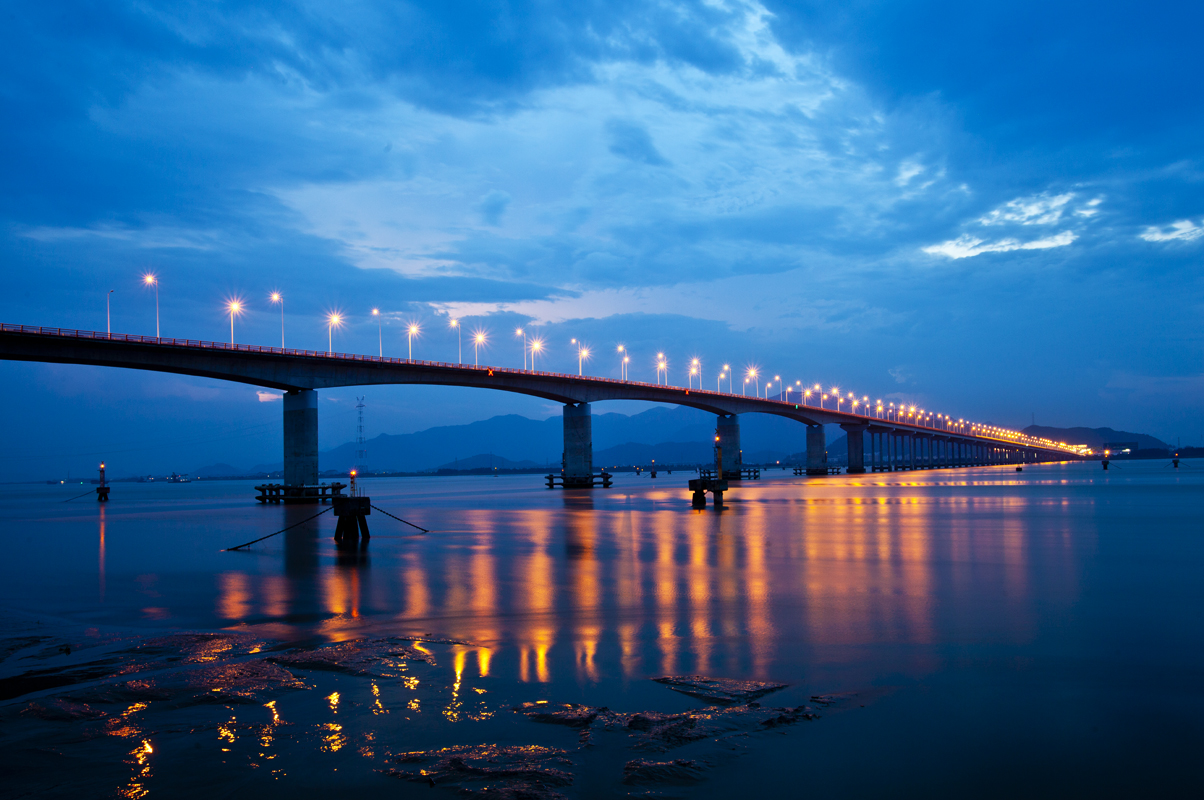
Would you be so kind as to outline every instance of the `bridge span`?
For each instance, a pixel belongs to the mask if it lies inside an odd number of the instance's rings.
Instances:
[[[876,416],[872,408],[863,413],[826,409],[801,403],[639,382],[529,370],[437,362],[18,325],[0,324],[0,359],[128,368],[212,378],[283,390],[284,482],[288,487],[318,484],[318,428],[317,389],[388,384],[448,385],[505,391],[544,398],[564,404],[564,485],[587,486],[593,481],[591,403],[609,400],[634,400],[694,407],[717,415],[716,441],[723,446],[725,474],[737,477],[742,466],[738,416],[747,413],[767,413],[789,418],[807,426],[807,475],[828,474],[824,424],[838,424],[847,434],[849,472],[1055,461],[1081,458],[1081,451],[1068,445],[984,427],[943,421],[939,426]]]

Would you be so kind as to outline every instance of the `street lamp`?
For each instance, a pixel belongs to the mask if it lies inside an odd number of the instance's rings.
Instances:
[[[115,291],[110,289],[106,295],[106,329],[107,335],[111,336],[111,317],[110,302],[111,294]]]
[[[820,398],[821,408],[822,410],[824,407],[824,401],[829,398],[827,394],[821,394]]]
[[[144,285],[155,287],[156,311],[156,339],[160,338],[160,326],[158,281],[156,275],[152,273],[148,273],[143,276]]]
[[[627,370],[626,365],[628,361],[628,357],[626,355],[626,349],[624,345],[621,344],[617,346],[617,351],[621,356],[620,368],[621,370],[621,380],[626,381],[627,379]]]
[[[731,372],[730,365],[724,363],[723,370],[727,373],[729,380],[729,394],[733,393],[732,389],[732,385]]]
[[[410,323],[407,329],[408,349],[408,360],[412,360],[412,341],[420,332],[420,328],[418,324],[414,323]]]
[[[692,362],[692,366],[697,372],[699,379],[699,388],[701,391],[702,385],[702,373],[700,361],[698,358],[694,358]]]
[[[661,385],[661,373],[665,372],[665,383],[667,386],[667,364],[663,353],[658,353],[657,358],[657,373],[658,385]]]
[[[580,377],[583,373],[583,360],[588,360],[590,356],[590,348],[580,345],[578,347],[579,375]]]
[[[459,320],[454,318],[450,320],[450,326],[456,329],[458,340],[458,364],[462,364],[462,333]]]
[[[760,390],[758,372],[755,367],[750,367],[747,372],[747,379],[755,382],[758,397],[761,393]]]
[[[279,303],[281,308],[281,348],[284,349],[284,301],[281,293],[277,291],[270,293],[270,302],[275,303]]]
[[[689,388],[693,389],[693,378],[697,373],[697,368],[692,366],[690,367],[688,379]],[[701,387],[701,377],[700,379],[700,389]]]
[[[803,391],[803,404],[806,405],[807,398],[811,397],[813,390],[807,389]]]
[[[721,371],[717,377],[717,393],[721,392],[721,382],[723,378],[727,376],[726,373]]]
[[[337,312],[331,312],[328,316],[328,354],[332,354],[332,328],[341,326],[342,322],[342,316]]]
[[[383,358],[383,332],[381,316],[378,308],[373,308],[371,314],[378,319],[378,353],[379,357]]]
[[[227,302],[227,308],[230,318],[231,340],[231,345],[234,345],[234,317],[242,312],[242,304],[240,300],[236,299],[232,299]]]
[[[542,339],[536,338],[530,340],[530,369],[535,372],[536,358],[537,354],[542,350],[544,343]]]
[[[774,381],[778,384],[779,388],[779,395],[783,394],[782,393],[782,386],[780,376],[776,375],[774,377]]]
[[[517,328],[514,335],[523,337],[523,369],[527,370],[527,355],[528,341],[525,332],[523,328]],[[532,369],[534,368],[532,360]]]
[[[478,328],[473,334],[474,356],[474,367],[479,365],[479,347],[483,345],[487,342],[487,336],[486,332]]]

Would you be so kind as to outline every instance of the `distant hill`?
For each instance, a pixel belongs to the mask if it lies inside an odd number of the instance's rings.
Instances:
[[[436,469],[447,470],[469,470],[493,468],[502,469],[525,469],[545,466],[536,462],[527,460],[521,461],[513,461],[497,455],[486,453],[472,456],[462,459],[458,459],[441,465]]]
[[[214,478],[244,476],[252,473],[245,469],[238,468],[226,463],[217,463],[197,468],[187,474],[190,476],[205,478]]]
[[[1115,430],[1110,428],[1087,428],[1083,427],[1059,428],[1033,425],[1023,429],[1024,433],[1070,444],[1083,444],[1097,449],[1108,443],[1129,442],[1137,442],[1139,449],[1168,449],[1169,445],[1149,435]]]

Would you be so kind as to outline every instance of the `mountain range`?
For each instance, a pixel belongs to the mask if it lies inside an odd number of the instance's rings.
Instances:
[[[540,421],[518,415],[504,415],[462,425],[437,427],[409,434],[382,434],[368,441],[366,468],[371,471],[421,472],[442,469],[472,470],[494,466],[505,469],[546,467],[552,470],[560,466],[563,438],[562,418],[555,416]],[[698,464],[713,461],[714,414],[685,407],[656,407],[634,415],[611,413],[594,414],[592,422],[595,467],[641,464]],[[793,421],[772,415],[750,414],[741,418],[741,437],[745,463],[802,463],[805,459],[805,427]],[[1141,449],[1168,447],[1152,436],[1103,428],[1057,428],[1032,425],[1023,432],[1060,441],[1099,447],[1112,442],[1137,442]],[[198,468],[191,474],[208,477],[274,473],[283,467],[279,462],[243,468],[224,463]],[[355,465],[356,443],[350,442],[320,453],[320,469],[344,471]],[[837,425],[829,425],[827,430],[829,461],[834,464],[846,463],[846,437]]]

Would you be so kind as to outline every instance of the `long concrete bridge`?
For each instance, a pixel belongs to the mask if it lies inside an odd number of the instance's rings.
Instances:
[[[317,389],[386,384],[412,384],[457,386],[505,391],[544,398],[564,404],[564,485],[593,485],[591,403],[609,400],[634,400],[694,407],[717,415],[717,438],[724,450],[724,473],[738,475],[742,465],[738,416],[748,413],[767,413],[789,418],[807,426],[807,474],[828,474],[824,424],[837,424],[848,433],[848,473],[1066,460],[1082,457],[1078,448],[992,428],[943,421],[938,425],[881,417],[868,406],[865,413],[826,409],[802,403],[631,381],[536,371],[301,350],[18,325],[0,324],[0,359],[128,368],[206,377],[283,390],[284,482],[288,487],[318,484],[318,428]]]

